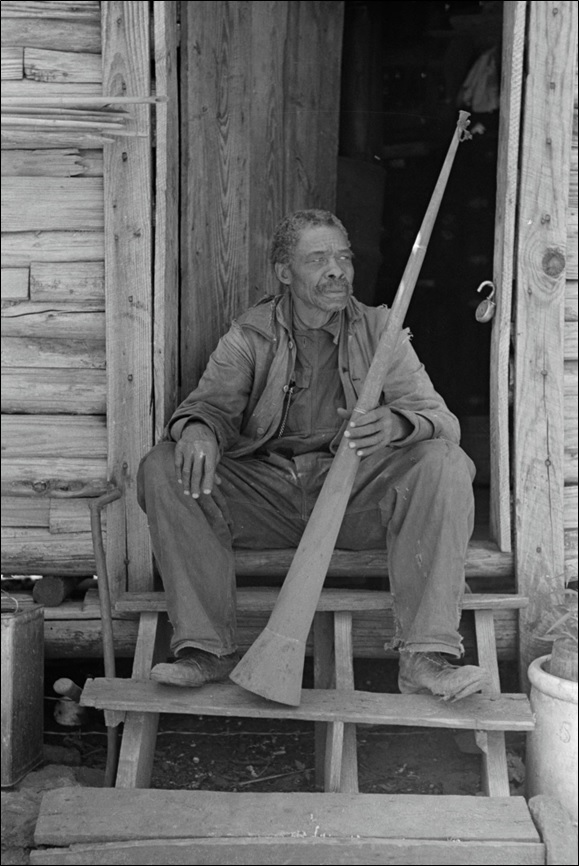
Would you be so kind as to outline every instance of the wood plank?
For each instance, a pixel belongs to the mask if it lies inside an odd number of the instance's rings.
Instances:
[[[51,230],[66,230],[83,231],[100,230],[104,227],[103,182],[101,178],[53,178],[3,177],[1,181],[2,199],[2,231],[21,232]]]
[[[104,301],[72,303],[44,300],[40,301],[19,302],[15,301],[2,303],[0,320],[2,336],[15,337],[39,337],[52,339],[59,338],[65,339],[86,338],[93,340],[105,340],[105,324]]]
[[[195,0],[181,6],[183,17],[181,24],[183,65],[182,72],[182,225],[186,227],[181,248],[182,284],[199,286],[199,291],[183,293],[181,315],[181,387],[184,396],[197,382],[215,345],[230,323],[248,305],[249,213],[250,162],[250,95],[251,21],[249,5],[239,1],[206,3]],[[202,176],[204,183],[195,182]]]
[[[464,842],[460,841],[428,842],[350,839],[330,840],[321,839],[303,840],[297,839],[281,840],[274,837],[267,839],[235,841],[219,840],[193,840],[112,843],[90,846],[75,846],[70,849],[48,849],[30,852],[30,864],[140,864],[202,864],[206,866],[221,866],[224,862],[232,866],[289,863],[316,866],[344,866],[348,864],[382,864],[386,863],[407,864],[430,863],[459,864],[465,866],[472,864],[543,864],[545,860],[544,846],[540,843]]]
[[[30,368],[7,368],[2,370],[1,409],[3,413],[30,414],[72,414],[104,415],[106,411],[106,371],[97,369],[76,369],[54,368],[50,369]]]
[[[24,67],[25,77],[29,79],[54,83],[102,83],[102,66],[100,54],[50,50],[38,48],[26,47],[24,51]]]
[[[102,87],[97,83],[65,83],[39,82],[27,79],[20,81],[2,81],[1,92],[1,97],[16,97],[21,98],[25,101],[27,97],[33,96],[37,97],[41,96],[49,98],[54,97],[85,96],[102,96]],[[45,147],[53,147],[56,145],[46,142]],[[31,147],[38,146],[31,143]],[[0,28],[4,33],[4,27]]]
[[[354,686],[352,612],[338,612],[334,613],[335,679],[335,689],[354,691]],[[342,749],[340,757],[340,766],[339,791],[346,793],[358,793],[358,774],[356,726],[351,724],[344,724],[342,739]],[[329,786],[326,790],[332,790]]]
[[[564,356],[565,360],[577,360],[579,355],[578,350],[578,321],[566,321],[564,325]]]
[[[49,502],[49,523],[48,527],[51,534],[66,534],[87,533],[91,532],[89,500],[85,499],[57,499],[51,498]],[[107,520],[103,519],[103,528]]]
[[[60,20],[40,17],[37,12],[33,17],[13,18],[7,18],[2,7],[2,26],[0,30],[0,41],[2,45],[11,46],[17,45],[71,52],[86,52],[95,55],[100,55],[101,49],[100,19],[96,17],[92,20],[79,20],[77,15],[74,20]]]
[[[102,658],[103,651],[100,619],[98,611],[82,611],[80,603],[67,603],[62,610],[51,611],[45,627],[45,649],[50,658]],[[395,658],[394,653],[384,653],[384,642],[394,636],[394,625],[390,614],[382,614],[380,620],[365,612],[354,619],[354,644],[356,657],[378,659]],[[130,659],[134,657],[137,635],[137,622],[133,619],[115,619],[113,625],[116,657]],[[512,661],[517,658],[518,627],[514,612],[510,611],[510,620],[500,619],[500,637],[497,648],[499,661]],[[267,623],[267,617],[263,615],[259,624],[248,624],[249,616],[245,615],[238,623],[238,642],[240,651],[245,652],[255,641]],[[474,650],[474,641],[471,634],[463,629],[466,650],[471,654]],[[311,655],[311,644],[308,644],[306,652]],[[79,628],[79,618],[83,623]]]
[[[104,260],[104,235],[102,231],[95,232],[67,231],[50,231],[46,232],[9,232],[2,235],[1,257],[2,267],[29,267],[32,262],[57,262],[100,261]]]
[[[564,491],[564,523],[565,529],[573,529],[578,527],[578,522],[579,518],[578,513],[578,488],[576,484],[574,485],[565,486]]]
[[[59,788],[46,793],[42,801],[35,832],[35,845],[87,844],[91,842],[186,838],[197,835],[216,839],[228,837],[237,840],[252,837],[346,838],[351,836],[443,841],[450,838],[465,841],[539,842],[539,837],[522,798],[487,798],[451,795],[440,797],[398,794],[357,794],[340,793],[330,796],[317,793],[230,793],[213,791],[92,789],[88,788]],[[126,819],[128,812],[133,817],[129,823]]]
[[[251,54],[250,149],[251,181],[249,191],[249,217],[252,236],[248,283],[249,289],[248,304],[255,303],[263,295],[277,292],[279,284],[269,261],[271,239],[278,221],[291,207],[286,195],[288,180],[280,169],[280,155],[284,153],[289,130],[286,114],[287,91],[285,86],[288,55],[291,44],[288,37],[289,2],[251,3]]]
[[[382,694],[359,691],[351,692],[319,689],[303,691],[299,707],[290,707],[255,696],[232,683],[206,685],[200,690],[185,690],[178,687],[163,686],[152,681],[100,678],[87,681],[80,703],[85,706],[142,712],[189,713],[203,715],[220,715],[228,717],[283,718],[325,722],[339,721],[368,724],[459,728],[468,729],[525,731],[533,729],[534,724],[528,701],[524,695],[503,694],[500,698],[489,699],[479,695],[469,697],[449,706],[430,695],[412,695]]]
[[[1,80],[19,80],[23,78],[23,62],[24,48],[13,46],[7,47],[2,46],[0,54]]]
[[[577,828],[573,824],[569,813],[558,799],[544,795],[538,795],[529,799],[528,807],[534,821],[539,830],[546,849],[546,864],[566,864],[573,866],[577,858]]]
[[[567,262],[566,273],[567,279],[573,280],[577,280],[579,271],[578,241],[579,237],[578,224],[579,210],[576,208],[569,207],[567,217],[567,241],[566,245],[567,251]]]
[[[517,253],[517,297],[515,346],[514,459],[517,582],[521,592],[532,600],[529,607],[521,616],[520,680],[525,683],[529,662],[544,651],[538,640],[554,599],[564,590],[563,506],[563,427],[564,405],[563,382],[559,373],[563,367],[563,325],[569,167],[573,109],[572,82],[577,23],[573,2],[530,4],[522,138]]]
[[[297,4],[289,2],[289,8],[287,61],[291,74],[285,85],[286,95],[284,123],[287,127],[284,170],[286,211],[307,207],[321,207],[333,210],[335,206],[338,144],[340,71],[344,4]],[[318,63],[321,56],[327,60],[322,64]]]
[[[123,735],[120,749],[116,779],[116,786],[120,788],[150,788],[154,760],[156,739],[159,719],[159,713],[126,713]],[[154,614],[146,614],[140,618],[138,638],[136,646],[132,672],[134,678],[148,679],[152,666],[167,657],[169,649],[170,631],[167,618]]]
[[[46,499],[32,499],[24,497],[8,496],[1,496],[1,523],[2,527],[35,527],[47,529],[49,520],[49,501]]]
[[[50,2],[25,2],[6,0],[2,0],[1,9],[2,19],[21,18],[37,18],[43,21],[44,26],[53,19],[70,18],[77,22],[85,19],[98,21],[100,17],[100,3],[95,0],[83,0],[83,2],[76,2],[76,0],[50,0]]]
[[[105,285],[107,324],[107,401],[109,417],[109,477],[123,486],[127,497],[111,506],[107,547],[107,562],[114,594],[127,584],[134,589],[150,588],[154,579],[147,521],[136,500],[136,476],[140,460],[153,444],[154,422],[151,411],[153,326],[153,303],[152,176],[150,105],[134,105],[133,112],[137,131],[141,137],[127,138],[106,146],[104,150],[105,210],[107,220]],[[148,3],[112,0],[102,7],[103,59],[103,95],[149,97],[151,92],[150,71],[151,50]]]
[[[379,612],[393,609],[394,603],[392,594],[385,591],[340,589],[326,588],[321,593],[317,607],[317,611],[342,611],[346,612],[367,611]],[[518,610],[527,606],[528,600],[516,595],[485,593],[471,593],[464,595],[463,610]],[[279,587],[237,588],[237,610],[243,613],[269,613],[273,608],[279,592]],[[120,612],[166,611],[165,593],[156,591],[147,593],[128,592],[118,598],[115,603],[115,609]],[[236,556],[236,574],[240,575],[237,565],[237,551]]]
[[[32,149],[80,148],[95,149],[102,148],[104,143],[110,141],[112,137],[99,134],[70,131],[61,132],[53,131],[48,134],[33,129],[25,130],[14,127],[3,127],[0,131],[0,142],[3,152],[13,149],[17,150],[28,147]]]
[[[104,459],[107,455],[106,416],[26,415],[7,415],[2,418],[2,458],[25,457],[31,460],[40,457],[80,458],[85,457]]]
[[[153,3],[154,25],[155,78],[156,95],[166,97],[167,101],[158,105],[156,111],[156,141],[155,246],[153,360],[155,422],[154,441],[160,441],[164,427],[178,403],[179,331],[179,130],[177,3],[172,1]]]
[[[484,732],[476,731],[476,741],[482,751],[483,773],[483,790],[488,796],[495,797],[499,796],[508,797],[510,793],[507,760],[505,734],[499,731],[491,732]],[[496,649],[496,639],[494,621],[494,614],[492,610],[476,610],[475,615],[475,624],[478,658],[478,664],[487,671],[489,676],[489,686],[483,690],[483,694],[496,697],[500,695],[501,688]]]
[[[21,536],[8,536],[9,529],[2,528],[2,539],[1,566],[3,573],[23,574],[92,575],[95,569],[91,533],[80,533],[53,535],[47,530],[37,529],[26,529]]]
[[[511,493],[510,466],[509,387],[512,305],[512,291],[514,272],[514,246],[517,197],[520,122],[523,85],[523,64],[525,37],[526,3],[519,0],[503,6],[503,25],[496,207],[493,264],[493,281],[497,291],[496,298],[497,306],[492,328],[490,376],[490,453],[491,479],[490,528],[491,538],[496,541],[501,550],[511,551]]]
[[[104,309],[104,262],[77,262],[73,263],[34,263],[30,270],[30,296],[32,301],[102,301]]]
[[[24,300],[29,298],[29,268],[2,268],[1,273],[1,300]]]
[[[2,495],[34,495],[89,496],[106,491],[106,460],[94,458],[36,458],[33,463],[29,458],[16,457],[3,460],[1,485]]]
[[[104,337],[100,339],[84,338],[71,338],[15,337],[2,336],[1,345],[1,358],[3,367],[18,367],[55,368],[61,367],[100,369],[104,370],[106,365]]]

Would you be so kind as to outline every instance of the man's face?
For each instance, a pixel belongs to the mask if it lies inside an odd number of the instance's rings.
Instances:
[[[319,318],[320,312],[331,313],[345,308],[353,291],[352,283],[354,274],[351,251],[347,238],[339,228],[330,226],[307,227],[302,231],[289,265],[276,265],[276,273],[281,282],[289,286],[297,309],[300,315],[309,314]]]

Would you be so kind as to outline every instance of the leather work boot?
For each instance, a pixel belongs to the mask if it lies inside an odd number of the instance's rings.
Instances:
[[[419,653],[401,651],[398,682],[401,693],[430,693],[441,696],[446,701],[455,701],[479,691],[489,684],[488,673],[481,667],[470,665],[460,666],[451,664],[440,654],[435,652]]]
[[[150,678],[155,681],[160,683],[185,687],[199,687],[207,683],[220,682],[226,679],[240,660],[240,655],[236,652],[220,657],[202,650],[193,648],[187,648],[171,663],[161,663],[154,666],[151,671]]]

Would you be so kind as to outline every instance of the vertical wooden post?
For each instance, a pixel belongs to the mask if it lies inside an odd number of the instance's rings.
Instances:
[[[511,494],[509,432],[509,368],[511,341],[512,290],[514,275],[514,248],[517,195],[520,119],[522,95],[526,8],[525,0],[503,3],[503,30],[501,96],[498,153],[496,215],[495,219],[494,278],[497,307],[493,323],[490,370],[490,449],[491,478],[490,527],[491,537],[502,551],[511,551]]]
[[[550,608],[561,595],[564,586],[563,471],[563,400],[563,345],[567,218],[573,103],[573,77],[577,27],[576,4],[563,0],[528,4],[528,48],[522,129],[517,258],[516,333],[515,342],[514,462],[516,540],[515,563],[518,587],[531,601],[521,615],[520,654],[521,677],[524,682],[529,662],[546,650],[538,638],[546,630]]]
[[[166,423],[178,403],[178,375],[179,259],[179,134],[177,1],[173,0],[162,2],[153,2],[155,75],[156,95],[167,99],[156,107],[155,162],[155,246],[153,350],[155,441],[159,441]]]
[[[131,109],[137,135],[122,137],[104,147],[105,233],[105,299],[107,338],[107,414],[109,477],[124,493],[122,499],[112,505],[107,528],[107,558],[114,591],[125,589],[125,579],[130,590],[147,589],[152,585],[152,564],[146,520],[136,501],[136,475],[140,459],[153,443],[152,387],[152,185],[150,107],[136,104]],[[103,91],[105,95],[150,96],[150,2],[102,2],[103,72]]]

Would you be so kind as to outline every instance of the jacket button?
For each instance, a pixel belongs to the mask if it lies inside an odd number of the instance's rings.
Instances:
[[[256,432],[260,436],[264,434],[265,430],[263,427],[258,427]]]

